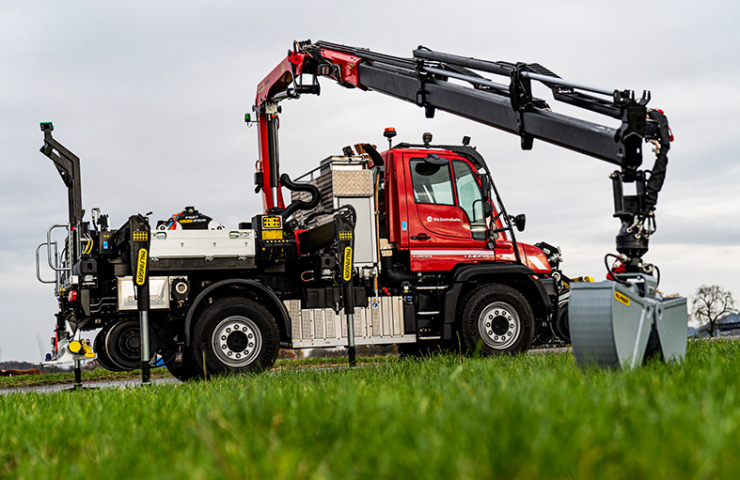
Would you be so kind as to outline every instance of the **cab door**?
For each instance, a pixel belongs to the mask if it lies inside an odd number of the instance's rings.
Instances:
[[[414,248],[480,248],[485,246],[485,219],[483,215],[483,200],[477,175],[467,161],[458,157],[449,158],[436,155],[424,156],[410,153],[406,159],[406,185],[411,187],[407,194],[407,202],[409,226],[409,247]]]

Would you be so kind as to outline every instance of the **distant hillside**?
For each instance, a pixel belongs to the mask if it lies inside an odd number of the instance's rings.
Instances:
[[[36,364],[27,362],[13,361],[7,361],[5,362],[0,362],[0,369],[15,369],[19,370],[32,369],[32,368],[36,369],[40,369],[40,364]]]

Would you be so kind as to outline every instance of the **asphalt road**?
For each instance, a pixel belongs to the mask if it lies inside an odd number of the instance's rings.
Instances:
[[[59,384],[55,385],[49,385],[30,387],[19,387],[0,390],[0,395],[8,395],[14,393],[52,393],[67,390],[73,390],[72,384]],[[140,379],[125,380],[98,382],[86,382],[83,384],[84,388],[98,389],[101,388],[112,388],[137,387],[142,385]],[[172,383],[181,383],[173,377],[151,379],[151,384]]]

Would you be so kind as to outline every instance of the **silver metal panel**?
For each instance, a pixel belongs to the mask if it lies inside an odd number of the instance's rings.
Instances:
[[[372,170],[339,170],[335,169],[332,173],[333,194],[338,197],[371,197],[374,195]]]
[[[367,324],[366,315],[367,309],[365,308],[358,307],[354,309],[353,321],[354,325],[354,331],[356,335],[362,338],[367,337],[367,333],[366,324]]]
[[[404,335],[402,327],[402,302],[401,297],[370,298],[368,307],[356,307],[353,316],[355,335],[356,345],[388,344],[395,343],[410,343],[416,341],[416,335]],[[347,329],[346,318],[343,310],[336,314],[331,308],[321,309],[300,309],[300,301],[294,300],[285,302],[291,316],[292,328],[292,348],[346,346],[347,340]]]
[[[381,336],[388,336],[392,335],[392,331],[391,324],[393,318],[393,314],[392,303],[388,297],[381,297],[381,304],[382,308],[381,312],[382,316],[381,323]]]
[[[170,297],[169,290],[169,277],[149,277],[150,299],[150,309],[168,309]],[[138,308],[137,304],[136,289],[131,276],[126,277],[117,277],[118,307],[118,311],[136,311]]]
[[[291,338],[296,339],[300,338],[300,300],[288,300],[284,302],[284,303],[289,314],[291,321]]]
[[[376,234],[373,198],[345,197],[345,198],[335,198],[335,208],[345,205],[350,205],[355,209],[357,216],[355,228],[354,251],[354,256],[353,261],[355,266],[371,266],[377,262],[377,257]]]
[[[416,343],[416,335],[404,335],[404,336],[380,338],[356,338],[355,343],[357,345],[382,345],[406,343]],[[347,338],[342,339],[327,339],[311,341],[295,341],[291,344],[291,348],[313,348],[336,347],[347,347]]]
[[[642,365],[647,344],[653,324],[653,304],[641,297],[630,289],[618,283],[614,283],[615,294],[612,295],[612,318],[614,339],[621,368],[632,368]],[[616,291],[629,298],[629,306],[616,300]]]
[[[372,336],[377,337],[381,337],[381,314],[382,310],[380,298],[375,297],[370,299],[372,306],[372,318],[371,322]]]
[[[577,363],[580,367],[591,365],[628,368],[636,367],[642,364],[647,343],[651,331],[653,310],[649,302],[639,296],[629,288],[611,280],[597,283],[571,283],[569,310],[569,318],[572,344]]]
[[[403,314],[402,301],[401,297],[391,297],[390,299],[392,306],[392,313],[391,318],[393,326],[392,335],[401,335],[404,333],[403,324]]]
[[[300,317],[301,329],[301,339],[308,340],[313,338],[311,325],[313,314],[313,309],[302,309]]]
[[[324,313],[326,320],[326,338],[337,339],[337,320],[338,316],[336,314],[333,309],[326,308],[328,309],[324,309]]]
[[[656,327],[658,334],[664,359],[667,361],[681,361],[685,356],[687,343],[688,329],[688,324],[687,301],[685,297],[664,299],[657,305],[655,316]]]
[[[151,237],[150,258],[194,258],[211,257],[215,258],[226,257],[255,257],[255,235],[253,230],[177,230],[153,231]]]
[[[324,309],[315,309],[313,313],[314,315],[314,338],[326,338],[325,329],[325,313]]]

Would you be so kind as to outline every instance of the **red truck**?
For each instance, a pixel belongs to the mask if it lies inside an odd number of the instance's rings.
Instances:
[[[83,221],[79,159],[52,137],[52,124],[41,124],[46,136],[42,151],[53,160],[69,190],[70,215],[63,254],[58,255],[50,233],[46,245],[60,307],[49,363],[80,360],[93,349],[102,365],[112,370],[130,370],[148,363],[158,353],[173,374],[182,380],[215,374],[262,371],[271,367],[279,349],[348,346],[353,361],[355,345],[396,345],[410,355],[444,347],[491,354],[512,354],[527,350],[534,341],[568,340],[568,279],[559,271],[560,249],[543,242],[532,246],[518,241],[515,232],[524,230],[525,216],[507,214],[486,162],[466,136],[459,145],[435,145],[430,133],[419,144],[391,143],[396,131],[384,131],[390,147],[383,152],[369,142],[342,149],[342,154],[326,157],[311,171],[295,179],[279,172],[278,126],[282,100],[320,93],[319,78],[331,78],[344,87],[375,91],[420,105],[431,118],[439,109],[517,134],[524,149],[531,149],[536,138],[618,165],[612,179],[616,216],[623,223],[617,238],[618,263],[625,272],[648,276],[655,268],[642,260],[654,229],[654,208],[665,174],[670,133],[663,112],[647,109],[648,93],[637,99],[633,92],[599,89],[568,82],[538,64],[494,62],[435,52],[421,47],[408,59],[330,43],[296,42],[287,56],[259,85],[253,110],[259,129],[260,158],[255,175],[256,191],[262,191],[265,211],[235,228],[224,227],[190,208],[151,229],[145,216],[133,216],[116,230],[96,208],[90,221]],[[558,113],[531,92],[533,80],[549,86],[555,99],[622,121],[615,129]],[[650,172],[641,170],[643,140],[657,144],[656,162]],[[102,327],[91,348],[86,348],[81,333]],[[623,183],[637,183],[636,195],[623,195]],[[292,191],[290,203],[283,198],[282,188]],[[492,75],[504,76],[504,84],[487,78]]]

